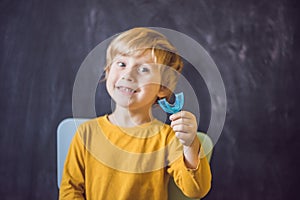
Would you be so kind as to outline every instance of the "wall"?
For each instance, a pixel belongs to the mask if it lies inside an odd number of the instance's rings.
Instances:
[[[136,26],[164,27],[182,32],[200,43],[209,53],[217,65],[224,81],[227,97],[227,117],[222,134],[215,147],[211,164],[213,175],[212,189],[205,199],[209,200],[290,199],[295,195],[299,186],[299,160],[296,155],[300,143],[299,136],[299,85],[298,81],[299,73],[299,7],[296,1],[275,0],[271,1],[211,0],[200,0],[186,1],[182,0],[154,1],[99,1],[67,0],[63,1],[4,0],[0,1],[0,96],[0,125],[1,129],[0,136],[0,193],[1,199],[57,199],[58,193],[56,182],[56,128],[60,121],[68,117],[72,117],[72,90],[76,74],[81,64],[90,51],[102,41],[115,34]],[[207,90],[201,77],[195,78],[192,67],[185,67],[184,74],[202,94],[197,94],[200,102],[201,113],[200,130],[207,131],[210,117],[210,103]],[[97,92],[97,114],[101,115],[109,111],[110,101],[106,93],[104,85],[100,82]]]

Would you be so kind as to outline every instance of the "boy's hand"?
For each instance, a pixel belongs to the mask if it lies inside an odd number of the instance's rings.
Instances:
[[[195,139],[197,134],[197,123],[196,118],[191,112],[185,111],[181,111],[170,116],[171,123],[171,127],[172,127],[176,135],[176,136],[183,145],[183,151],[185,159],[185,166],[191,169],[196,169],[198,165],[199,161],[198,159],[198,155],[200,148],[200,143],[198,139]]]
[[[184,146],[191,146],[196,136],[197,132],[197,124],[196,117],[191,112],[185,111],[181,111],[170,116],[171,123],[171,127],[172,127],[176,135],[176,136],[179,140]]]

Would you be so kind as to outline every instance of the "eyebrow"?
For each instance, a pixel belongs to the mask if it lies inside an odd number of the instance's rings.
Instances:
[[[130,57],[132,56],[122,55],[118,55],[120,56],[116,56],[114,60],[116,62],[117,62],[121,61],[122,63],[123,59],[125,59],[129,57]],[[152,66],[152,64],[157,64],[151,60],[153,59],[151,58],[143,62],[136,62],[141,65],[142,64],[146,64],[150,66]]]

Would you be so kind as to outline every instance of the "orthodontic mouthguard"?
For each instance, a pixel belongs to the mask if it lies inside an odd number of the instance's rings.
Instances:
[[[160,100],[158,100],[158,102],[161,108],[166,112],[170,114],[173,114],[178,112],[181,111],[182,108],[184,104],[184,95],[182,91],[181,93],[175,94],[175,100],[174,104],[169,104],[165,98]]]

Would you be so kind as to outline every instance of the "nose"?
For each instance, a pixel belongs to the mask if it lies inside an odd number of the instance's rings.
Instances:
[[[127,74],[123,74],[122,79],[125,80],[129,81],[133,81],[133,79]]]
[[[127,71],[126,69],[122,75],[121,79],[129,81],[134,81],[135,77],[134,79],[135,75],[134,74],[135,72],[133,68],[128,68]]]

